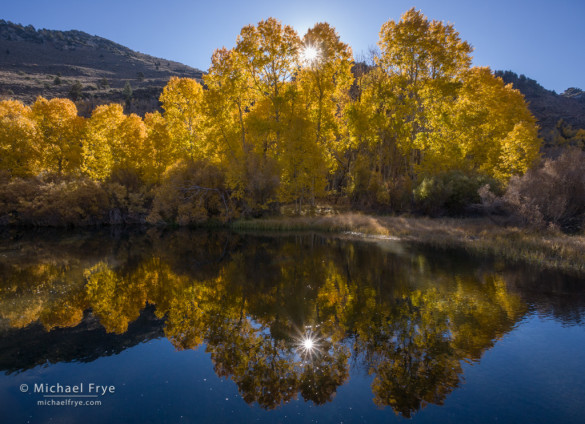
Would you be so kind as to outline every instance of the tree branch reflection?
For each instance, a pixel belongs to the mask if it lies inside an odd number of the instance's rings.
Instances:
[[[157,318],[164,318],[164,334],[178,351],[206,347],[218,376],[232,379],[244,400],[270,410],[299,397],[319,405],[332,401],[339,387],[348,381],[351,361],[371,374],[374,404],[388,407],[407,418],[428,404],[441,404],[462,381],[462,362],[475,362],[520,320],[528,308],[519,293],[510,290],[503,273],[462,269],[454,273],[445,257],[438,259],[414,251],[398,254],[375,245],[317,237],[313,235],[277,238],[247,237],[224,233],[178,231],[163,233],[150,232],[146,234],[103,240],[98,247],[91,238],[37,243],[36,254],[27,253],[28,260],[0,260],[0,318],[12,328],[21,328],[38,321],[48,330],[77,326],[89,310],[109,333],[123,334],[148,305],[154,305]],[[310,328],[313,334],[310,356],[299,351],[299,329]]]

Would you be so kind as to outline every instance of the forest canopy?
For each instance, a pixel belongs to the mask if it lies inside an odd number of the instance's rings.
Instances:
[[[284,204],[293,204],[297,212],[321,199],[346,202],[356,208],[388,212],[415,210],[430,211],[435,204],[459,205],[452,198],[478,200],[477,190],[488,183],[495,191],[503,189],[513,176],[521,176],[538,160],[540,145],[535,118],[531,115],[522,94],[486,68],[471,67],[472,46],[461,39],[452,25],[429,19],[413,8],[405,13],[398,22],[390,20],[381,27],[378,52],[368,63],[355,61],[351,49],[328,23],[317,23],[301,37],[293,28],[272,18],[242,28],[233,48],[216,49],[202,84],[192,79],[171,77],[160,98],[162,112],[126,115],[121,104],[99,105],[87,119],[80,116],[72,100],[38,98],[30,107],[14,100],[0,102],[0,175],[5,184],[0,192],[0,216],[4,221],[38,225],[72,225],[126,221],[193,224],[213,219],[224,221],[240,216],[256,216]]]

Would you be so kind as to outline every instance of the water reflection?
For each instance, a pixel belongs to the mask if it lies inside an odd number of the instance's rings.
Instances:
[[[338,388],[349,380],[350,365],[360,368],[373,376],[371,388],[375,405],[391,407],[396,413],[408,417],[428,404],[441,404],[462,380],[462,363],[479,361],[483,353],[514,327],[532,306],[562,314],[563,308],[542,299],[531,303],[539,279],[525,270],[504,269],[496,264],[482,264],[459,255],[422,252],[394,244],[381,245],[322,237],[311,234],[273,238],[220,232],[150,231],[145,233],[45,235],[9,234],[0,249],[0,368],[8,373],[21,371],[47,362],[90,361],[104,355],[111,355],[142,341],[164,336],[179,350],[194,349],[203,344],[211,356],[216,374],[233,380],[244,400],[270,410],[299,396],[318,405],[332,401]],[[570,306],[568,316],[579,321],[583,310]],[[27,355],[20,352],[27,345]]]

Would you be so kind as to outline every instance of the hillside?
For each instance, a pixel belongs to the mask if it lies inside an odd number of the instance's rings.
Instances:
[[[132,89],[132,97],[127,107],[127,111],[141,113],[154,110],[158,107],[158,98],[164,86],[171,76],[187,77],[201,79],[203,72],[197,69],[175,62],[140,53],[101,37],[74,30],[70,31],[38,30],[31,26],[24,26],[0,20],[0,98],[14,98],[31,104],[39,94],[47,98],[60,97],[76,98],[81,113],[86,114],[97,105],[114,101],[125,103],[126,97],[123,92],[124,87],[128,82]],[[77,84],[80,90],[71,89]]]
[[[585,129],[585,92],[577,88],[570,88],[560,94],[542,87],[538,82],[523,75],[518,75],[511,71],[495,71],[496,75],[500,76],[507,83],[512,83],[514,87],[523,93],[531,111],[538,119],[541,137],[543,137],[548,147],[558,144],[558,135],[577,129]]]

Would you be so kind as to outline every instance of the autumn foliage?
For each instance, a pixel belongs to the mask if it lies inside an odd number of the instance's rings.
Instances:
[[[471,68],[471,48],[450,25],[430,20],[412,8],[398,21],[384,23],[378,44],[380,51],[369,64],[354,62],[351,49],[328,23],[318,23],[301,38],[293,28],[271,18],[243,28],[234,47],[215,50],[202,85],[192,79],[172,77],[160,98],[163,111],[141,116],[124,114],[121,104],[99,105],[87,119],[79,116],[73,101],[40,98],[30,107],[14,100],[0,102],[0,171],[7,182],[0,194],[9,199],[16,185],[28,184],[35,189],[23,190],[43,204],[47,193],[57,196],[95,189],[104,192],[94,199],[108,199],[88,213],[97,214],[90,219],[56,219],[73,225],[88,222],[117,222],[132,209],[138,221],[192,224],[215,218],[224,221],[237,216],[256,216],[288,202],[300,213],[304,205],[314,205],[318,199],[348,199],[354,206],[388,212],[435,209],[424,194],[439,182],[452,191],[455,183],[447,183],[457,175],[477,181],[491,180],[504,187],[512,177],[524,174],[538,158],[540,145],[536,123],[521,94],[485,68]],[[55,222],[21,219],[26,208],[17,202],[3,205],[3,219],[12,222]],[[473,192],[464,199],[477,197],[476,184],[469,184]]]

